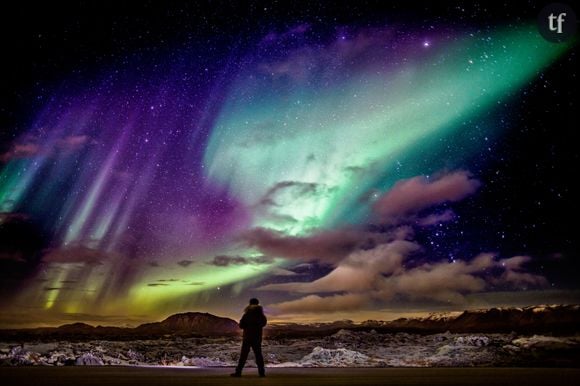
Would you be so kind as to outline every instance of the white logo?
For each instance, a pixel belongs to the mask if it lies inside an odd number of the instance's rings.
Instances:
[[[568,41],[575,36],[577,29],[577,21],[576,14],[572,8],[568,4],[555,3],[551,3],[542,8],[537,18],[538,30],[541,35],[548,41],[554,43],[559,43]]]
[[[550,31],[557,31],[558,35],[562,33],[562,25],[564,21],[564,17],[566,16],[566,13],[560,13],[557,17],[552,13],[548,16],[549,22],[549,27]],[[554,26],[554,21],[557,21],[557,27]]]

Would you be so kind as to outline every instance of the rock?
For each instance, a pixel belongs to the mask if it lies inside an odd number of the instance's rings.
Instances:
[[[472,346],[481,347],[488,346],[490,342],[489,338],[485,336],[461,336],[457,338],[456,337],[455,344],[459,345]]]
[[[341,329],[331,336],[334,339],[343,339],[347,338],[348,339],[354,337],[355,335],[353,332],[345,329]]]
[[[312,366],[317,367],[321,366],[338,367],[343,367],[367,365],[371,365],[370,360],[371,358],[359,352],[342,348],[336,349],[327,349],[320,347],[315,347],[312,352],[304,357],[300,361],[301,364],[305,366]]]
[[[512,344],[518,347],[526,349],[556,350],[580,347],[580,340],[572,338],[560,337],[554,337],[538,335],[532,335],[534,336],[516,339],[512,341]]]
[[[99,366],[105,365],[104,364],[102,360],[102,359],[98,357],[91,353],[85,353],[80,356],[80,357],[76,358],[75,365]]]

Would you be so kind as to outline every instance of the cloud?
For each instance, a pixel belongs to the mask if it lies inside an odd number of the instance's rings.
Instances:
[[[83,246],[73,246],[69,247],[50,250],[47,254],[44,255],[42,260],[47,263],[56,263],[60,264],[75,263],[82,263],[88,265],[99,265],[103,264],[103,261],[108,260],[110,256],[95,249],[88,248]]]
[[[447,202],[454,202],[459,201],[476,192],[481,184],[478,180],[472,178],[470,173],[466,171],[458,171],[444,175],[432,181],[428,178],[423,176],[419,176],[397,182],[395,185],[374,203],[374,211],[386,219],[398,218],[418,212],[429,207]]]
[[[270,44],[274,42],[278,42],[281,40],[292,39],[298,36],[299,37],[310,30],[311,28],[310,24],[303,23],[295,26],[291,28],[286,31],[280,33],[272,32],[269,33],[263,38],[262,43],[265,44]]]
[[[14,143],[8,151],[0,155],[0,159],[4,162],[8,162],[14,159],[29,158],[39,155],[51,155],[58,151],[71,152],[79,150],[89,143],[95,143],[88,135],[70,135],[42,145],[38,142],[40,138],[29,136],[26,138],[20,139],[23,143]]]
[[[271,264],[274,259],[268,256],[262,256],[250,258],[240,256],[218,255],[213,258],[210,262],[207,262],[207,264],[216,266],[221,267],[226,267],[232,265],[249,265],[247,264],[258,265]]]
[[[265,285],[257,289],[264,291],[281,291],[295,293],[310,294],[302,298],[272,305],[273,309],[280,313],[301,312],[317,312],[316,305],[324,305],[317,311],[345,311],[357,306],[387,303],[396,299],[452,304],[465,304],[465,295],[481,292],[491,287],[499,285],[515,288],[522,286],[543,287],[547,285],[546,279],[541,276],[523,272],[522,264],[529,260],[518,257],[498,261],[493,253],[483,253],[468,261],[425,263],[412,267],[407,267],[409,257],[420,250],[420,246],[413,242],[397,240],[368,251],[357,251],[349,256],[327,275],[311,282],[296,282]],[[332,293],[333,295],[320,297],[319,293]],[[509,263],[503,265],[504,260]]]
[[[178,262],[177,263],[177,264],[185,268],[186,267],[190,266],[193,262],[192,260],[182,260]]]
[[[415,222],[418,225],[423,227],[437,225],[441,223],[448,222],[455,219],[456,215],[452,210],[448,209],[440,213],[434,213],[421,218],[416,219]]]
[[[433,264],[428,263],[387,278],[381,283],[378,296],[387,301],[397,295],[402,295],[411,299],[426,299],[444,302],[457,303],[463,302],[465,293],[469,293],[481,291],[486,287],[486,281],[477,275],[496,265],[491,254],[482,254],[470,261],[444,262]]]
[[[310,295],[297,300],[282,302],[277,304],[272,307],[272,311],[277,314],[306,313],[333,312],[339,310],[354,310],[363,308],[368,305],[369,300],[366,296],[358,294],[347,294],[343,295],[337,295],[322,297],[315,295]]]
[[[212,261],[207,263],[207,264],[214,265],[220,267],[224,267],[232,265],[244,265],[248,263],[246,257],[236,256],[218,255],[213,258]]]
[[[529,256],[516,256],[509,258],[500,260],[500,262],[501,266],[506,268],[508,270],[520,270],[524,264],[528,263],[531,259]]]
[[[272,206],[280,206],[287,202],[306,197],[310,197],[319,194],[326,189],[320,184],[308,182],[290,181],[282,181],[277,183],[266,192],[260,202],[261,205]],[[280,201],[285,201],[281,203]]]
[[[32,157],[39,153],[40,149],[40,145],[33,143],[25,143],[21,144],[14,144],[11,149],[0,156],[0,159],[4,162],[8,162],[14,159],[25,158]]]
[[[378,285],[377,281],[382,279],[382,274],[391,274],[400,272],[404,258],[420,248],[416,243],[400,240],[396,240],[390,243],[381,245],[368,251],[356,251],[349,256],[337,267],[327,275],[312,282],[303,282],[272,284],[259,287],[258,290],[287,291],[301,293],[314,293],[348,291],[369,291]]]
[[[548,281],[544,276],[523,272],[518,272],[510,270],[506,270],[501,276],[498,281],[499,284],[509,284],[514,287],[519,287],[523,289],[527,289],[529,287],[540,288],[548,286]]]
[[[515,256],[510,258],[501,260],[499,263],[505,270],[496,282],[498,285],[507,284],[514,286],[526,288],[529,286],[534,287],[545,287],[549,284],[546,278],[542,276],[525,272],[523,266],[532,260],[530,256]]]
[[[426,227],[455,219],[455,213],[450,209],[420,217],[422,211],[436,205],[461,200],[475,193],[481,184],[466,171],[456,171],[431,179],[421,176],[400,181],[374,203],[374,209],[387,223],[368,226],[366,230],[354,228],[322,231],[306,236],[290,236],[263,228],[256,228],[244,235],[243,239],[248,246],[257,248],[264,254],[306,261],[313,261],[330,264],[334,267],[329,273],[312,281],[298,281],[267,284],[256,289],[262,291],[273,291],[305,295],[301,298],[272,305],[272,309],[279,313],[297,313],[342,311],[400,301],[435,304],[465,304],[467,295],[497,288],[512,288],[545,287],[548,281],[542,276],[527,272],[524,265],[531,260],[526,256],[516,256],[505,259],[498,259],[495,253],[482,253],[472,258],[452,260],[431,261],[420,244],[413,240],[415,234],[413,226]]]
[[[298,276],[299,274],[293,271],[286,269],[278,267],[275,267],[269,271],[269,273],[275,276]]]
[[[341,72],[344,66],[363,65],[374,62],[368,57],[382,58],[386,49],[384,43],[392,33],[385,29],[374,29],[370,28],[352,35],[345,31],[337,38],[335,42],[324,48],[315,45],[302,47],[293,51],[282,60],[273,61],[258,64],[257,67],[261,73],[268,75],[274,79],[287,78],[297,82],[306,82],[315,76],[325,78]],[[265,42],[277,39],[281,35],[269,34]]]
[[[263,253],[267,255],[307,261],[316,261],[330,263],[335,263],[340,261],[358,247],[365,241],[364,236],[360,231],[346,229],[336,230],[321,231],[311,235],[302,237],[298,236],[287,236],[281,233],[271,230],[263,228],[254,228],[242,236],[242,241],[250,247],[255,247]],[[376,237],[368,234],[368,238]]]
[[[293,269],[309,269],[313,267],[315,265],[312,263],[301,263],[294,266]]]
[[[275,184],[266,191],[253,208],[256,215],[266,221],[283,226],[294,226],[299,220],[294,217],[292,213],[287,212],[288,208],[300,205],[302,200],[306,204],[310,205],[314,202],[325,199],[334,189],[325,185],[311,182],[291,181],[282,181]],[[304,220],[301,225],[304,226]]]
[[[90,141],[90,137],[87,135],[72,135],[63,138],[57,141],[57,147],[62,150],[67,151],[73,151],[77,150],[81,148]]]

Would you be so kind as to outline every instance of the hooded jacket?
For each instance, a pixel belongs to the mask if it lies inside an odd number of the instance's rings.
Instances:
[[[247,341],[261,341],[262,337],[262,331],[263,327],[267,325],[267,319],[263,312],[263,308],[259,305],[249,305],[244,309],[244,314],[241,319],[239,323],[239,327],[243,330],[243,339]]]

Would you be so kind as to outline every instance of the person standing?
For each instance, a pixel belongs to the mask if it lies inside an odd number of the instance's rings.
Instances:
[[[232,377],[240,377],[249,353],[250,348],[253,350],[260,377],[265,377],[265,372],[264,361],[261,348],[262,338],[262,329],[267,325],[267,319],[264,314],[262,306],[259,305],[259,299],[253,298],[249,300],[249,305],[245,308],[244,313],[239,323],[239,327],[243,330],[243,339],[239,361],[234,373],[231,374]]]

